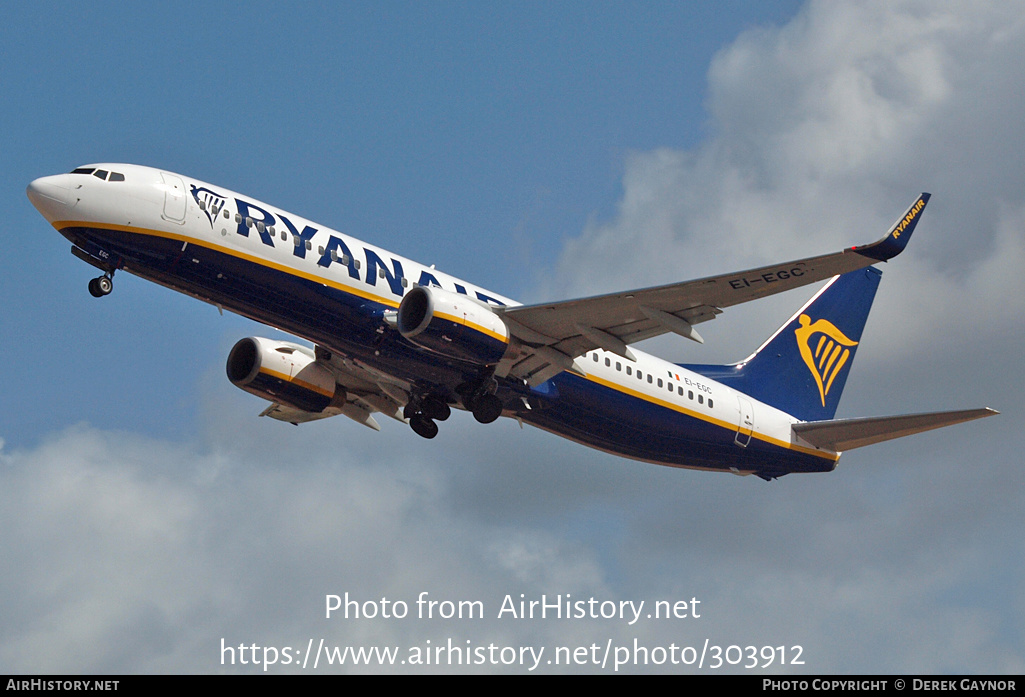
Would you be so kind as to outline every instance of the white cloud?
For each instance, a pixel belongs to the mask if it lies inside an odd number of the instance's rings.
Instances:
[[[233,417],[255,401],[225,384],[211,393],[209,432],[200,442],[180,444],[78,426],[34,448],[2,453],[0,522],[10,531],[0,545],[7,564],[1,578],[0,662],[14,671],[79,672],[218,671],[221,637],[230,645],[336,644],[419,646],[441,642],[555,647],[600,644],[662,646],[711,642],[804,646],[805,670],[1021,670],[997,606],[1018,580],[999,576],[1004,558],[1021,555],[1021,540],[1003,522],[1017,515],[1019,495],[992,498],[992,482],[953,464],[942,465],[926,488],[895,464],[868,468],[859,475],[791,477],[778,484],[659,468],[601,455],[543,433],[505,423],[486,428],[457,413],[437,440],[427,445],[396,423],[378,435],[344,422],[297,429],[259,419]],[[504,595],[528,601],[558,595],[616,601],[701,600],[699,620],[590,621],[496,619]],[[413,604],[423,590],[436,600],[482,600],[487,611],[483,621],[324,620],[324,595],[349,593],[361,601],[388,598]],[[994,570],[992,599],[975,595],[981,571]],[[985,548],[975,544],[981,530],[990,538]],[[950,447],[954,461],[967,454]]]
[[[1018,145],[1023,139],[1021,82],[1025,68],[1025,20],[1016,5],[1007,3],[810,2],[787,27],[749,30],[718,54],[708,74],[712,137],[693,151],[660,150],[634,153],[628,160],[618,212],[612,220],[592,224],[566,246],[551,296],[580,295],[681,280],[828,251],[877,239],[922,189],[935,195],[909,251],[886,268],[888,278],[872,323],[888,328],[887,355],[902,359],[959,332],[982,331],[1003,321],[1018,321],[1025,284],[1019,268],[1025,242],[1025,170]],[[716,324],[744,314],[730,309]],[[770,300],[759,312],[783,306]],[[1010,311],[998,320],[995,310],[1005,306]]]

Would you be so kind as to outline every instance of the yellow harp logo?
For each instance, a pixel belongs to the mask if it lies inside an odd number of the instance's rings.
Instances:
[[[850,348],[859,344],[845,336],[837,327],[827,320],[821,319],[812,323],[809,315],[803,314],[799,317],[800,327],[795,331],[798,347],[802,358],[815,379],[819,390],[822,406],[833,382],[850,357]]]

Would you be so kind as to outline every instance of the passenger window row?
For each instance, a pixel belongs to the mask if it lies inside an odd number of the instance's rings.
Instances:
[[[249,228],[256,227],[261,234],[266,233],[273,237],[279,234],[282,241],[288,241],[288,234],[285,230],[276,231],[274,226],[266,226],[264,222],[255,220],[248,216],[244,218],[237,212],[234,217],[236,223],[243,223]],[[339,256],[336,250],[332,249],[330,255],[333,262],[340,262],[347,267],[350,262],[350,258],[347,254]],[[305,249],[312,252],[312,242],[308,239],[304,241],[297,235],[293,235],[293,245],[298,247],[305,242]],[[230,219],[230,214],[223,205],[219,208],[215,205],[210,207],[211,214],[216,217],[222,210],[224,219]],[[409,279],[403,276],[399,280],[403,288],[409,287]],[[359,270],[362,266],[359,259],[351,259],[355,269]],[[384,268],[378,268],[378,276],[383,279],[387,275]],[[318,248],[319,256],[323,257],[325,253],[325,247],[321,244]],[[205,201],[199,201],[200,210],[207,211],[207,205]]]
[[[230,219],[230,212],[222,209],[224,208],[223,204],[219,208],[216,204],[209,207],[211,215],[215,217],[223,211],[223,217],[226,219]],[[201,210],[206,211],[207,207],[206,201],[199,201],[199,206]],[[240,218],[237,213],[235,218]]]
[[[629,376],[635,373],[637,378],[642,381],[646,378],[647,383],[656,385],[660,388],[666,387],[669,393],[675,392],[681,397],[685,396],[688,400],[692,401],[696,400],[698,404],[705,404],[706,400],[703,394],[695,394],[693,390],[685,390],[683,386],[675,383],[671,380],[656,379],[651,373],[645,374],[638,368],[635,372],[630,365],[625,365],[625,373]],[[615,365],[616,371],[623,372],[624,368],[622,362],[616,360]],[[605,357],[604,362],[606,367],[612,367],[612,361],[610,357]],[[592,360],[597,363],[600,360],[597,352],[591,352]],[[714,405],[712,398],[707,398],[707,406],[712,409]]]
[[[243,223],[250,228],[255,226],[260,233],[266,232],[273,237],[277,234],[273,226],[267,226],[261,221],[256,221],[250,217],[243,218],[240,214],[236,213],[235,218],[236,223]],[[336,250],[332,249],[330,255],[333,262],[340,262],[347,267],[351,263],[348,255],[338,255]],[[293,235],[293,244],[297,247],[304,243],[298,235]],[[402,287],[409,287],[409,279],[403,276],[399,278]],[[384,279],[387,274],[384,268],[378,268],[378,277]],[[283,241],[287,241],[288,235],[286,231],[280,230],[280,237]],[[325,253],[325,247],[321,244],[318,248],[318,255],[323,257]],[[352,259],[355,269],[360,269],[362,263],[357,259]],[[307,250],[312,250],[312,244],[311,240],[305,240],[305,246]],[[204,201],[200,203],[201,209],[205,209]],[[228,212],[224,211],[224,217],[228,219]],[[217,215],[216,208],[212,214]]]

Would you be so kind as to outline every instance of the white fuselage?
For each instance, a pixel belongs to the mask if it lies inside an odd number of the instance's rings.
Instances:
[[[164,284],[222,307],[289,331],[351,358],[373,374],[409,393],[422,374],[444,383],[460,381],[460,368],[429,353],[403,348],[386,314],[398,307],[408,290],[416,286],[438,287],[495,306],[516,306],[516,301],[228,189],[151,168],[124,164],[99,164],[88,166],[108,175],[64,174],[35,180],[28,194],[49,222],[96,260]],[[762,458],[781,460],[793,455],[813,463],[808,469],[832,470],[838,455],[802,442],[791,431],[796,418],[702,375],[635,349],[632,360],[597,348],[574,359],[574,371],[561,373],[549,387],[531,388],[512,380],[502,385],[507,406],[504,413],[597,448],[641,460],[704,469],[729,469],[742,474],[756,470]],[[337,328],[332,330],[326,303],[305,317],[299,304],[319,297],[339,303]],[[681,453],[657,453],[697,439],[700,455],[690,460]],[[385,336],[376,348],[363,341],[369,335]],[[113,181],[110,172],[123,176],[123,181]]]

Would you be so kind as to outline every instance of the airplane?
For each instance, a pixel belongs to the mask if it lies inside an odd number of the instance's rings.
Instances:
[[[90,164],[30,182],[27,197],[53,227],[72,243],[72,254],[103,272],[87,284],[93,297],[110,294],[115,273],[122,270],[307,340],[314,346],[260,337],[241,338],[229,352],[225,371],[232,384],[270,402],[260,415],[297,425],[340,414],[377,431],[376,413],[406,423],[423,438],[434,438],[454,408],[466,410],[483,425],[507,416],[591,447],[637,461],[775,479],[790,473],[833,471],[843,451],[999,413],[989,408],[883,417],[833,419],[882,273],[874,266],[903,252],[931,195],[922,193],[879,241],[833,253],[696,280],[566,301],[526,305],[233,191],[164,170],[129,164]],[[828,279],[825,285],[749,357],[733,365],[675,364],[630,347],[633,343],[671,332],[703,344],[695,326],[713,319],[728,307]]]

